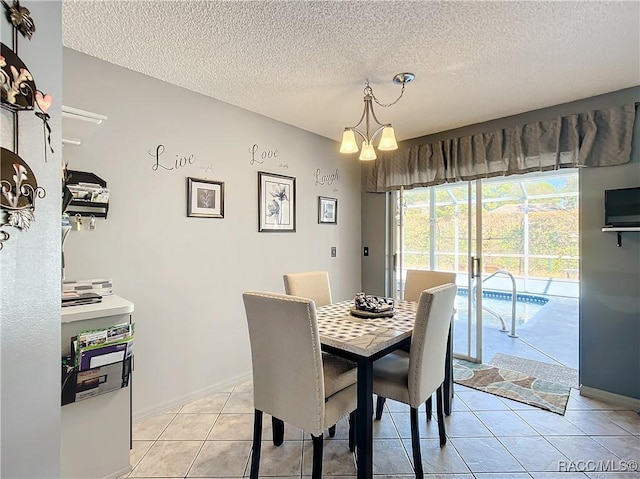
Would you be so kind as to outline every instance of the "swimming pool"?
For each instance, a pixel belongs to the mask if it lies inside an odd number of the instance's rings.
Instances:
[[[483,290],[483,325],[502,327],[500,320],[495,315],[488,311],[489,310],[501,316],[505,323],[508,330],[511,326],[512,304],[512,293],[500,291],[487,290]],[[516,293],[516,326],[522,326],[533,317],[548,303],[549,299],[543,296],[520,293]],[[466,318],[468,313],[467,304],[468,289],[463,287],[459,287],[456,305],[458,313],[458,318]]]

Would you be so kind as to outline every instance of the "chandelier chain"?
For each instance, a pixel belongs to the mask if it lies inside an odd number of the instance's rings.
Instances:
[[[390,103],[384,104],[379,101],[374,94],[373,90],[370,86],[368,80],[364,91],[365,95],[369,95],[374,99],[375,103],[384,108],[389,107],[394,105],[401,99],[403,95],[405,90],[406,82],[402,82],[402,87],[401,92],[398,98],[394,101]]]

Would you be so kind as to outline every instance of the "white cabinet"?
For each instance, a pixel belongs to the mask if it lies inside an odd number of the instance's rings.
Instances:
[[[62,406],[61,423],[61,478],[94,479],[114,479],[126,474],[131,470],[129,454],[131,437],[131,395],[132,381],[128,387]],[[105,327],[130,321],[135,305],[117,295],[104,296],[101,303],[62,308],[62,355],[70,354],[70,338],[83,331]]]

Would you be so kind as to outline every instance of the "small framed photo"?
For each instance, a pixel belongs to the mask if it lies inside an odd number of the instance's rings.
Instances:
[[[224,182],[206,180],[188,177],[187,180],[187,217],[224,218]]]
[[[265,172],[258,172],[258,209],[259,217],[258,232],[295,232],[296,228],[296,178]]]
[[[318,199],[318,224],[337,224],[337,199],[335,198],[324,197],[320,196]]]

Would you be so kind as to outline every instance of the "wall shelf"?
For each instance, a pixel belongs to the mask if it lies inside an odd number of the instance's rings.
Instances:
[[[63,105],[62,106],[62,126],[63,136],[62,141],[63,145],[72,145],[77,146],[81,145],[83,141],[95,133],[99,127],[108,117],[104,115]]]
[[[640,232],[640,226],[638,227],[603,227],[602,230],[604,232],[617,232],[617,241],[616,246],[621,248],[622,244],[622,232]]]

